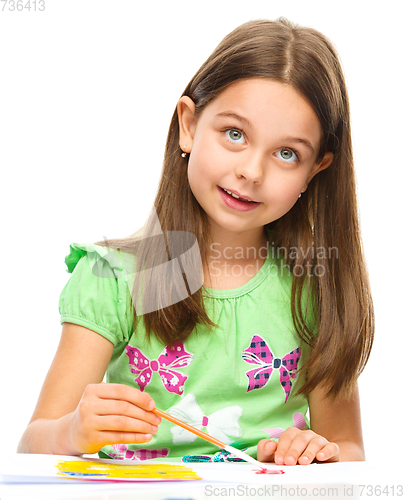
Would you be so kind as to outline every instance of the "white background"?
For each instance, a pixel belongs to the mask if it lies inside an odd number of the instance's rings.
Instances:
[[[402,458],[400,444],[404,445],[401,400],[404,351],[403,292],[403,229],[404,169],[403,28],[399,2],[307,1],[182,1],[139,3],[132,0],[83,0],[45,1],[45,12],[0,12],[0,69],[1,271],[2,278],[0,372],[0,439],[2,454],[14,451],[34,408],[44,378],[58,344],[61,328],[58,309],[59,294],[69,277],[64,262],[71,242],[93,242],[104,238],[127,236],[142,226],[151,209],[159,180],[167,131],[176,103],[190,79],[224,36],[240,24],[251,19],[284,17],[322,31],[335,43],[342,60],[350,95],[361,223],[376,312],[376,338],[372,356],[360,380],[363,425],[367,459],[388,465]]]

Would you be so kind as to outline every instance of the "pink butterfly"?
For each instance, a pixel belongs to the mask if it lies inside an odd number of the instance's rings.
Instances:
[[[242,352],[242,357],[247,363],[260,365],[260,367],[250,370],[246,372],[249,382],[247,392],[264,387],[270,379],[273,370],[278,369],[280,373],[280,382],[285,394],[285,402],[287,402],[289,396],[292,388],[292,379],[295,379],[297,375],[298,363],[300,358],[301,352],[299,347],[287,354],[282,358],[278,358],[274,356],[270,348],[264,339],[257,335],[253,335],[249,347]]]
[[[130,372],[138,376],[134,380],[139,386],[142,392],[152,379],[153,373],[157,371],[167,391],[181,395],[184,390],[184,384],[188,377],[179,371],[173,370],[175,368],[187,366],[192,362],[194,355],[186,351],[183,344],[177,343],[171,347],[166,346],[159,356],[157,360],[150,360],[137,348],[127,345],[125,351],[129,358]]]

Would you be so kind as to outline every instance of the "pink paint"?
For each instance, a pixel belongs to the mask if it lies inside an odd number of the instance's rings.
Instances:
[[[202,426],[205,427],[208,425],[209,420],[207,416],[204,416],[202,420]]]
[[[268,469],[265,468],[261,469],[253,469],[253,472],[254,470],[256,474],[284,474],[284,472],[283,470],[273,469]]]

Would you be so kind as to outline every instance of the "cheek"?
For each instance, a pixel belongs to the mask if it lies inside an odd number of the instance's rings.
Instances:
[[[203,186],[207,187],[211,184],[217,184],[221,176],[221,168],[223,164],[213,150],[206,146],[201,141],[194,144],[188,160],[188,177],[191,188],[196,189]]]
[[[271,189],[268,201],[269,205],[272,209],[274,218],[277,219],[288,213],[295,204],[302,189],[303,185],[294,181],[293,181],[286,183],[286,182],[278,184],[275,190],[273,184],[273,189]]]
[[[201,159],[197,160],[198,156],[192,153],[191,152],[188,162],[188,167],[187,171],[188,179],[190,186],[193,192],[195,191],[204,179],[204,170],[201,164],[200,160]]]
[[[188,167],[187,172],[189,185],[192,192],[197,200],[201,204],[204,195],[208,190],[210,176],[208,174],[201,157],[196,154],[190,154],[188,162]]]
[[[277,189],[271,191],[273,199],[278,201],[279,203],[291,206],[293,206],[297,199],[304,185],[304,180],[296,179],[290,179],[280,179],[277,185]]]

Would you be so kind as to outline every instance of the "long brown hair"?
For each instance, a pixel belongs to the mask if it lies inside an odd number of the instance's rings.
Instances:
[[[367,271],[360,236],[351,137],[348,95],[339,58],[331,42],[316,30],[299,26],[281,18],[275,21],[255,20],[242,24],[226,36],[193,77],[182,94],[191,98],[195,104],[197,118],[207,104],[233,82],[248,78],[268,78],[291,85],[311,103],[319,119],[323,133],[318,160],[329,150],[335,155],[332,164],[313,178],[305,192],[288,213],[265,227],[271,231],[272,245],[281,250],[282,259],[292,270],[305,269],[306,273],[293,273],[291,293],[291,310],[294,326],[299,337],[312,348],[304,368],[307,377],[299,393],[309,394],[316,386],[323,386],[331,398],[349,396],[369,357],[374,334],[374,313]],[[178,115],[176,109],[171,121],[165,149],[163,168],[153,210],[143,229],[142,238],[137,233],[128,238],[97,242],[125,252],[136,253],[139,268],[151,268],[165,260],[165,245],[156,245],[157,214],[162,232],[179,231],[193,233],[198,241],[202,262],[208,266],[208,251],[210,240],[208,219],[190,189],[187,174],[187,159],[180,156]],[[148,336],[153,332],[164,344],[173,344],[175,340],[184,341],[199,324],[216,327],[205,311],[201,287],[186,298],[166,307],[138,316],[134,308],[135,325],[141,316]],[[153,294],[166,293],[173,284],[167,283],[153,287]],[[303,298],[308,291],[313,300],[303,307]],[[315,316],[315,324],[308,323],[308,307]],[[327,249],[338,249],[338,256],[330,257]]]

